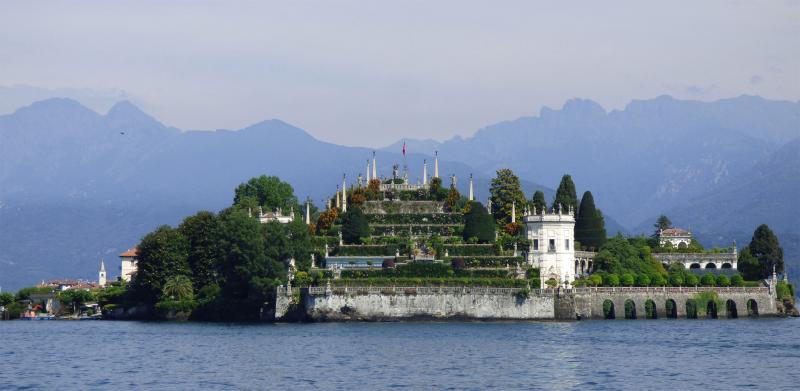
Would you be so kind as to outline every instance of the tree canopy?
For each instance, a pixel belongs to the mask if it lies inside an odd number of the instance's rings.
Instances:
[[[748,247],[750,254],[758,261],[759,269],[759,278],[766,278],[771,276],[774,267],[777,273],[784,273],[783,250],[779,243],[777,236],[773,232],[765,223],[756,228],[753,235],[750,243]]]
[[[546,200],[543,191],[536,191],[533,196],[530,202],[531,207],[535,208],[537,213],[542,214],[547,205]]]
[[[261,176],[252,178],[247,182],[239,185],[235,190],[234,204],[239,205],[245,208],[257,208],[260,206],[269,211],[280,208],[287,212],[293,207],[297,209],[299,205],[293,189],[291,185],[274,176]]]
[[[490,189],[491,197],[491,213],[498,224],[503,225],[511,222],[512,204],[516,203],[516,219],[518,222],[523,214],[524,207],[527,202],[524,194],[521,189],[519,178],[509,169],[501,169],[496,172],[496,177],[492,180]]]
[[[667,216],[662,214],[659,217],[654,225],[655,230],[652,236],[657,237],[659,236],[661,231],[668,229],[673,227],[670,220]]]
[[[189,249],[187,259],[191,272],[193,286],[196,290],[211,283],[216,283],[217,279],[216,261],[222,257],[219,241],[220,237],[220,221],[213,212],[201,211],[194,215],[185,218],[178,228],[179,233],[188,240]]]
[[[155,304],[160,298],[164,284],[170,278],[177,275],[192,275],[188,260],[189,244],[187,239],[177,230],[169,226],[165,225],[144,236],[138,247],[139,251],[138,258],[138,269],[134,279],[134,288],[139,299],[148,304]]]
[[[578,203],[575,186],[570,175],[565,174],[562,178],[556,193],[551,207],[556,211],[560,204],[563,212],[566,214],[571,206],[574,212],[578,210]]]
[[[495,234],[495,224],[492,217],[481,203],[473,201],[468,204],[468,212],[466,213],[464,218],[465,224],[463,232],[463,237],[465,241],[474,237],[481,243],[488,243],[494,240]]]
[[[604,224],[604,219],[600,210],[596,209],[591,191],[586,191],[582,197],[575,226],[575,241],[579,242],[583,247],[596,250],[602,248],[607,239],[607,236]]]
[[[348,244],[361,243],[363,237],[368,237],[370,234],[369,225],[366,217],[361,209],[361,208],[356,207],[348,209],[349,210],[342,215],[342,239]]]

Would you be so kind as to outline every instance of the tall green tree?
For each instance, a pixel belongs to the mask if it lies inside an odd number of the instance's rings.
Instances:
[[[361,238],[369,236],[370,232],[367,219],[360,208],[351,208],[342,215],[342,237],[344,242],[348,244],[361,243]]]
[[[457,190],[455,186],[451,186],[445,201],[444,207],[446,211],[451,212],[455,210],[461,198],[459,191]]]
[[[750,252],[749,246],[746,246],[738,252],[737,267],[744,279],[751,281],[758,280],[765,277],[763,275],[761,266],[756,258]]]
[[[505,225],[511,222],[512,203],[516,203],[516,220],[520,221],[527,201],[524,194],[521,189],[519,178],[509,169],[501,169],[496,172],[496,177],[492,180],[490,190],[492,203],[490,212],[498,224]]]
[[[530,206],[535,209],[537,213],[541,214],[546,209],[547,205],[544,193],[541,191],[536,191],[533,196],[530,202]]]
[[[178,228],[178,232],[188,240],[189,247],[187,259],[192,272],[193,290],[198,291],[207,284],[216,283],[218,274],[217,265],[222,256],[220,242],[221,228],[219,220],[213,212],[203,211],[186,218]]]
[[[304,223],[296,219],[295,221],[285,224],[274,222],[263,224],[262,231],[265,247],[265,255],[269,258],[285,263],[291,259],[295,259],[295,264],[298,270],[308,271],[311,265],[311,237]]]
[[[604,219],[600,210],[596,209],[591,191],[586,191],[582,197],[575,226],[575,240],[581,244],[585,248],[597,250],[603,247],[607,239],[607,235],[604,225]]]
[[[177,275],[167,279],[162,289],[164,299],[177,301],[190,300],[194,299],[193,283],[191,279],[184,275]]]
[[[286,270],[282,262],[267,257],[264,252],[264,241],[262,235],[262,224],[248,216],[247,212],[240,209],[233,208],[223,211],[220,215],[221,228],[222,233],[220,242],[224,256],[220,263],[220,274],[219,278],[222,298],[225,304],[220,307],[223,312],[219,314],[224,318],[233,319],[253,319],[257,317],[263,303],[273,295],[273,288],[286,280]]]
[[[760,268],[760,278],[766,278],[772,275],[773,265],[777,273],[783,273],[784,269],[783,250],[779,243],[777,236],[773,232],[766,224],[761,224],[755,231],[748,247],[750,252],[758,261]]]
[[[557,210],[558,206],[561,205],[563,213],[567,213],[571,206],[573,211],[578,211],[578,203],[575,186],[570,175],[564,174],[555,195],[554,200],[551,206],[554,210]]]
[[[464,241],[474,237],[481,243],[488,243],[493,241],[495,236],[495,223],[492,217],[481,203],[473,201],[469,203],[467,208],[468,210],[464,217],[465,224],[463,232]]]
[[[673,227],[670,220],[667,216],[662,214],[659,217],[654,225],[654,232],[652,237],[658,237],[661,231],[668,229]]]
[[[133,282],[134,291],[139,299],[148,304],[155,304],[160,298],[164,284],[170,278],[177,275],[191,275],[191,270],[188,260],[189,245],[188,240],[176,229],[165,225],[144,236],[138,247],[139,251],[138,260],[138,269]]]
[[[298,202],[291,185],[274,176],[260,176],[251,179],[247,182],[239,185],[235,190],[234,203],[245,208],[262,206],[267,212],[280,207],[287,214],[293,206],[296,212],[300,212]]]

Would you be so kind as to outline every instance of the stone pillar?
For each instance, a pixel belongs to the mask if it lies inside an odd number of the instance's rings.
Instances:
[[[422,183],[423,185],[427,185],[427,162],[428,161],[424,160],[423,167],[423,174]]]
[[[347,210],[347,205],[346,184],[346,175],[347,174],[343,175],[342,194],[342,212],[346,212]]]
[[[473,201],[474,200],[473,183],[473,174],[470,174],[469,185],[468,199],[469,201]]]
[[[378,179],[377,173],[376,162],[376,155],[375,151],[373,151],[372,168],[372,179]]]
[[[438,178],[439,176],[439,168],[438,155],[438,151],[435,151],[435,156],[434,173],[434,177]]]

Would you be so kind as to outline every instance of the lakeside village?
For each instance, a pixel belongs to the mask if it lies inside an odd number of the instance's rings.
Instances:
[[[578,198],[570,175],[564,175],[553,200],[548,203],[541,190],[526,198],[513,171],[500,169],[491,183],[489,200],[476,201],[472,176],[464,184],[451,174],[447,186],[441,178],[437,153],[430,177],[427,160],[422,163],[422,175],[416,183],[410,183],[407,166],[393,165],[390,176],[380,178],[375,153],[353,182],[346,175],[320,211],[309,200],[299,203],[291,186],[275,177],[256,177],[236,188],[232,206],[217,213],[201,212],[187,218],[177,227],[163,226],[144,236],[139,244],[120,254],[120,276],[109,282],[103,261],[96,282],[56,280],[0,296],[3,319],[154,319],[310,321],[422,319],[589,319],[719,318],[796,315],[794,287],[788,283],[778,239],[766,224],[756,228],[751,242],[742,248],[704,249],[687,230],[674,227],[665,215],[656,221],[652,237],[607,237],[601,210],[596,207],[590,190]],[[466,196],[458,189],[466,183]]]

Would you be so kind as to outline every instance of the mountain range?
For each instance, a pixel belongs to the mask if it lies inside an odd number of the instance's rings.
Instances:
[[[64,277],[95,279],[97,267],[103,258],[114,277],[118,253],[136,244],[142,235],[161,224],[174,224],[198,210],[218,210],[231,204],[234,188],[254,175],[276,175],[292,184],[299,198],[311,197],[320,207],[322,198],[332,194],[345,173],[351,181],[365,169],[373,149],[342,146],[319,141],[304,131],[279,120],[264,121],[240,130],[184,131],[164,125],[130,103],[121,101],[103,116],[70,99],[56,98],[34,103],[0,119],[0,286],[11,290],[45,279]],[[380,174],[388,177],[393,163],[407,163],[412,181],[420,180],[423,158],[432,163],[435,150],[439,152],[442,177],[457,176],[459,189],[465,194],[468,174],[475,173],[477,199],[487,199],[489,182],[498,168],[512,168],[520,177],[527,197],[540,188],[550,200],[562,174],[571,173],[579,191],[590,190],[606,217],[609,232],[645,233],[659,213],[667,213],[677,225],[689,228],[709,246],[746,240],[760,222],[774,226],[792,261],[800,241],[793,204],[799,198],[798,151],[800,132],[800,103],[745,96],[713,102],[682,101],[663,96],[650,100],[634,101],[623,110],[608,112],[592,100],[570,99],[560,110],[543,108],[539,115],[487,126],[468,138],[456,137],[446,141],[406,140],[408,156],[401,155],[401,141],[376,152]]]

